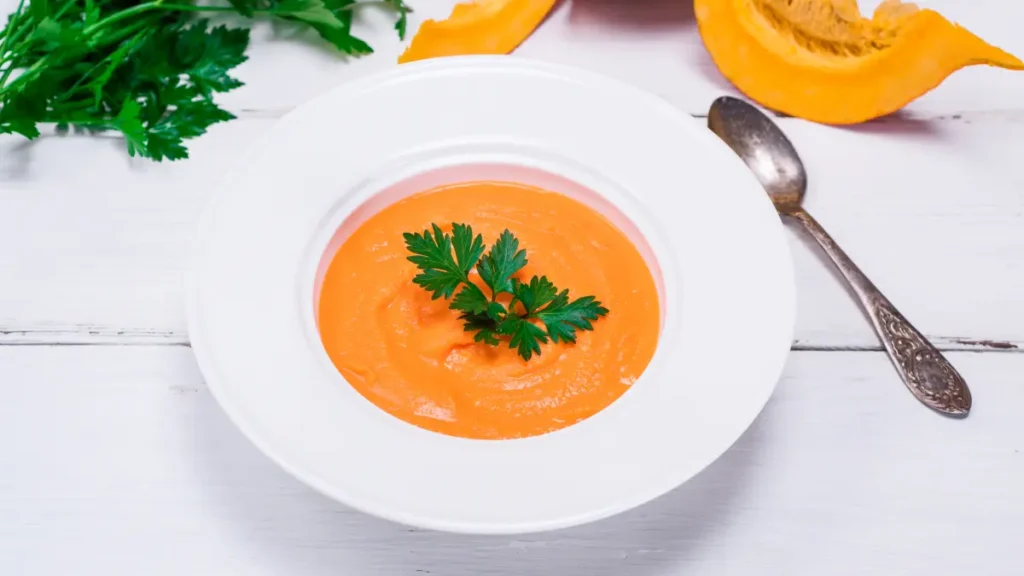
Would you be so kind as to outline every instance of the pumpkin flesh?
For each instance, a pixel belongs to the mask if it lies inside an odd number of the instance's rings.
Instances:
[[[447,19],[441,21],[427,20],[420,27],[409,46],[397,61],[402,63],[436,57],[481,54],[508,54],[526,39],[542,22],[557,0],[479,0],[474,2],[462,3],[456,5]]]
[[[1024,68],[1024,63],[931,10],[919,10],[915,5],[888,0],[879,6],[870,20],[861,16],[855,0],[695,0],[695,10],[702,39],[718,69],[742,92],[764,106],[797,117],[828,124],[854,124],[894,112],[935,87],[956,70],[970,65],[984,64],[1019,70]]]

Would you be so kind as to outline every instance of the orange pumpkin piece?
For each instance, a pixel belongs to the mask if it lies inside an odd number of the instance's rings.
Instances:
[[[939,13],[895,0],[885,0],[869,19],[862,16],[855,0],[695,0],[695,11],[702,40],[716,65],[725,77],[750,98],[766,107],[789,115],[827,124],[851,124],[890,114],[939,85],[947,76],[966,66],[982,64],[1017,70],[1024,70],[1024,62],[944,18]]]
[[[508,54],[526,39],[544,19],[558,0],[479,0],[456,5],[447,19],[440,21],[428,20],[423,23],[398,61],[402,63],[436,57],[483,54]]]

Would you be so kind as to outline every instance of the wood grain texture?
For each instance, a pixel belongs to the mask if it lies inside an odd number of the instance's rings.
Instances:
[[[836,129],[789,118],[778,121],[800,150],[810,174],[809,209],[912,323],[944,349],[1018,350],[1024,343],[1024,258],[1024,181],[1018,168],[1019,150],[1024,149],[1024,112],[964,114],[942,120],[893,119],[853,129]],[[118,138],[48,137],[27,145],[12,138],[0,139],[0,247],[0,268],[11,281],[0,283],[0,344],[70,343],[185,344],[183,284],[195,224],[223,174],[274,121],[267,118],[249,118],[217,126],[192,144],[192,160],[162,164],[127,159]],[[795,233],[792,238],[799,295],[797,348],[877,349],[878,344],[866,320],[819,255]]]
[[[0,349],[0,460],[6,464],[0,479],[0,573],[14,575],[193,576],[305,574],[570,576],[715,574],[771,576],[975,574],[1017,576],[1024,570],[1019,546],[1024,533],[1024,432],[1019,415],[1024,399],[1024,355],[950,354],[975,391],[975,412],[963,422],[931,414],[908,395],[882,353],[794,353],[776,393],[761,416],[734,447],[698,477],[663,498],[612,519],[569,530],[517,537],[467,537],[416,530],[365,516],[312,492],[256,451],[227,420],[206,389],[187,349],[163,347],[4,347]],[[671,458],[673,444],[687,439],[666,440],[665,457]]]

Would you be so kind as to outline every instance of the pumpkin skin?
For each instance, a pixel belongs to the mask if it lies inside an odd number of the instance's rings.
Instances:
[[[485,54],[508,54],[527,38],[542,22],[558,0],[479,0],[475,2],[461,3],[456,5],[447,19],[440,21],[428,20],[423,23],[413,38],[409,46],[398,60],[399,64],[433,57]]]
[[[825,124],[853,124],[890,114],[939,85],[947,76],[966,66],[982,64],[1017,70],[1024,70],[1024,62],[930,10],[920,10],[914,5],[887,0],[878,6],[871,20],[861,16],[856,0],[695,0],[695,12],[702,41],[720,72],[746,96],[768,108],[793,116]]]

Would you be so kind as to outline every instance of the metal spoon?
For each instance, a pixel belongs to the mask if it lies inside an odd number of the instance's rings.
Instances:
[[[913,395],[930,408],[947,415],[965,417],[971,408],[972,396],[964,380],[938,350],[900,314],[801,205],[807,186],[805,169],[795,149],[780,128],[758,109],[742,100],[730,97],[720,97],[713,102],[708,115],[708,127],[743,159],[759,180],[781,215],[800,224],[822,248],[845,278],[867,313],[876,332],[903,380]]]

